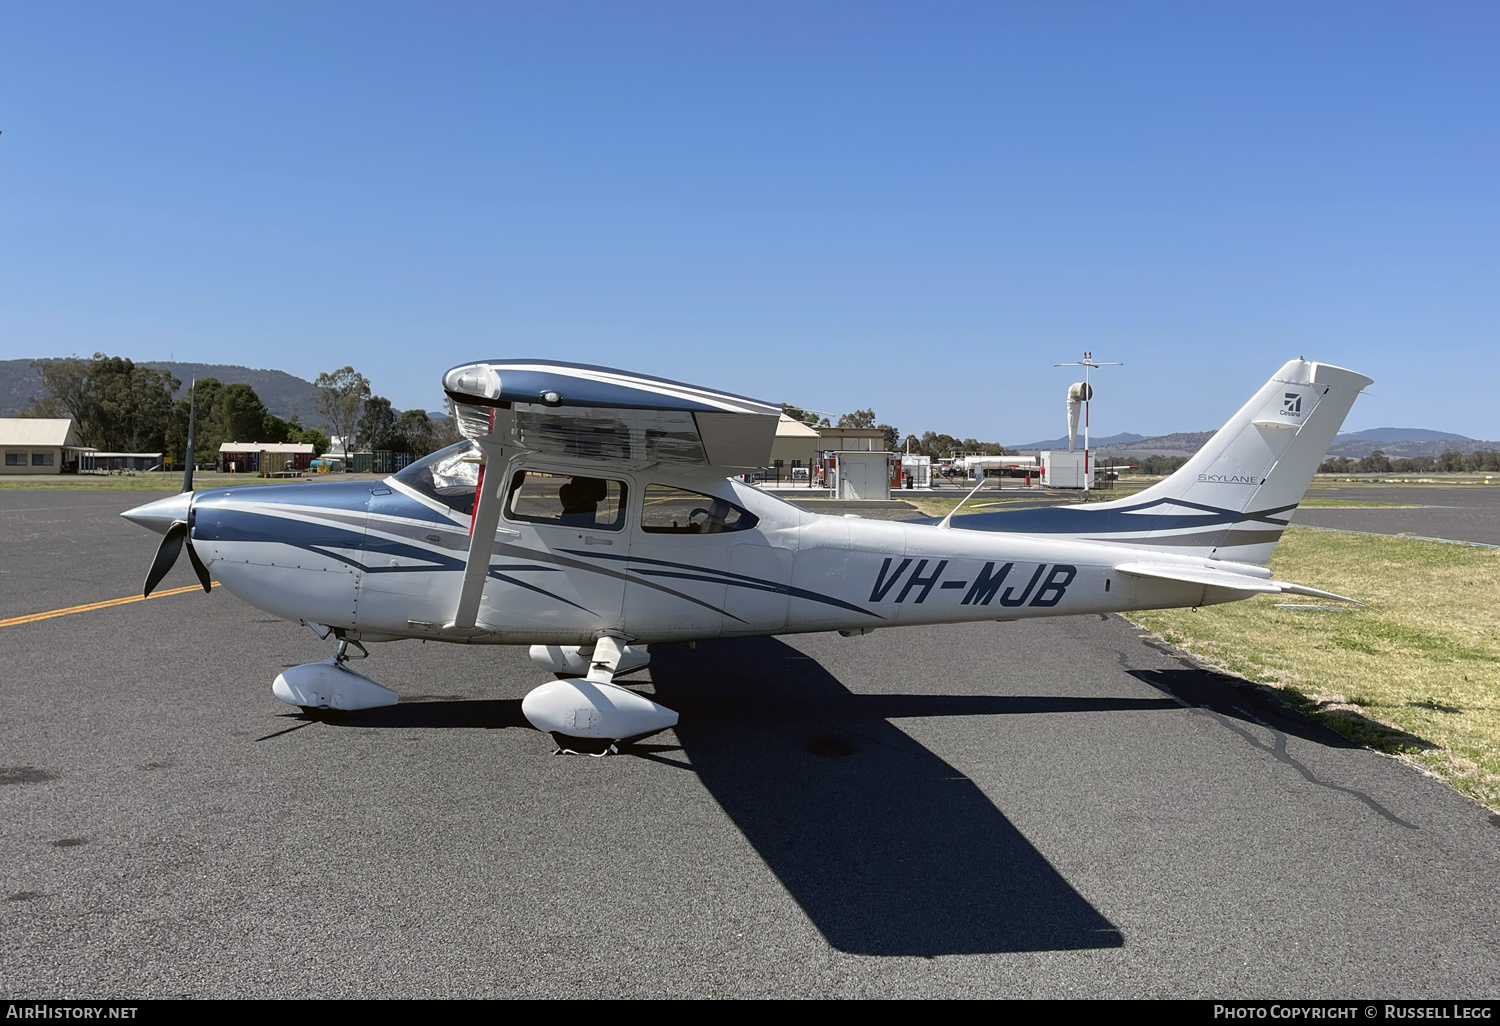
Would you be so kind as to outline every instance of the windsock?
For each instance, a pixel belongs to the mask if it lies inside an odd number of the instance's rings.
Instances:
[[[1091,399],[1093,392],[1091,385],[1083,382],[1073,383],[1069,388],[1067,401],[1069,452],[1074,451],[1079,418],[1083,403]]]

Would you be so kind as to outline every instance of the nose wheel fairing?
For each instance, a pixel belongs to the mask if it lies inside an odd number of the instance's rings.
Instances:
[[[281,701],[306,709],[350,711],[396,705],[400,697],[396,692],[346,667],[338,655],[324,661],[291,667],[277,676],[273,684],[272,694]]]

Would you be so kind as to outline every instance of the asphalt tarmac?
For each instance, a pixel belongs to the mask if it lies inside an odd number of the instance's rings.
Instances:
[[[331,646],[214,588],[0,627],[0,952],[0,991],[6,998],[289,997],[1494,997],[1500,983],[1500,818],[1399,762],[1358,748],[1286,711],[1260,689],[1203,671],[1115,616],[890,630],[851,640],[827,634],[658,648],[639,686],[682,713],[680,727],[607,759],[559,756],[520,716],[521,696],[547,679],[519,650],[399,642],[375,647],[358,669],[402,692],[402,705],[318,723],[273,699],[269,682],[283,667],[328,656]],[[136,594],[158,539],[115,516],[149,494],[0,492],[0,619]],[[160,587],[195,583],[184,558]]]
[[[1292,519],[1296,524],[1392,535],[1404,534],[1500,546],[1500,485],[1404,486],[1354,485],[1342,487],[1317,487],[1308,493],[1312,496],[1352,501],[1386,502],[1416,505],[1417,509],[1385,508],[1299,508]]]

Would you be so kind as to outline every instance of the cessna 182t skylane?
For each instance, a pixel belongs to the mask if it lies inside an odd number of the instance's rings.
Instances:
[[[1353,402],[1370,380],[1352,371],[1300,359],[1287,362],[1178,473],[1128,498],[1070,506],[975,514],[934,521],[890,522],[809,513],[729,476],[768,463],[779,406],[658,378],[590,366],[539,360],[478,362],[454,368],[443,379],[466,440],[423,458],[385,480],[268,485],[189,492],[136,507],[122,515],[165,535],[145,583],[149,595],[185,545],[205,591],[212,576],[247,603],[338,640],[333,658],[288,669],[273,682],[275,697],[308,710],[350,710],[395,704],[397,694],[344,665],[369,642],[413,638],[471,644],[528,644],[533,661],[559,678],[528,693],[522,711],[565,750],[596,752],[676,725],[677,714],[613,680],[648,664],[650,644],[834,630],[853,635],[881,627],[1196,606],[1282,592],[1337,599],[1337,595],[1273,579],[1264,566]]]

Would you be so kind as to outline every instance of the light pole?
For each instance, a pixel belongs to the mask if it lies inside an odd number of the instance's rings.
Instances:
[[[1105,366],[1122,366],[1123,362],[1097,362],[1093,360],[1092,351],[1084,352],[1082,361],[1070,363],[1057,363],[1053,367],[1082,366],[1085,370],[1085,379],[1083,392],[1085,441],[1084,488],[1086,496],[1091,492],[1092,476],[1090,466],[1089,409],[1092,392],[1089,380],[1090,370]]]

